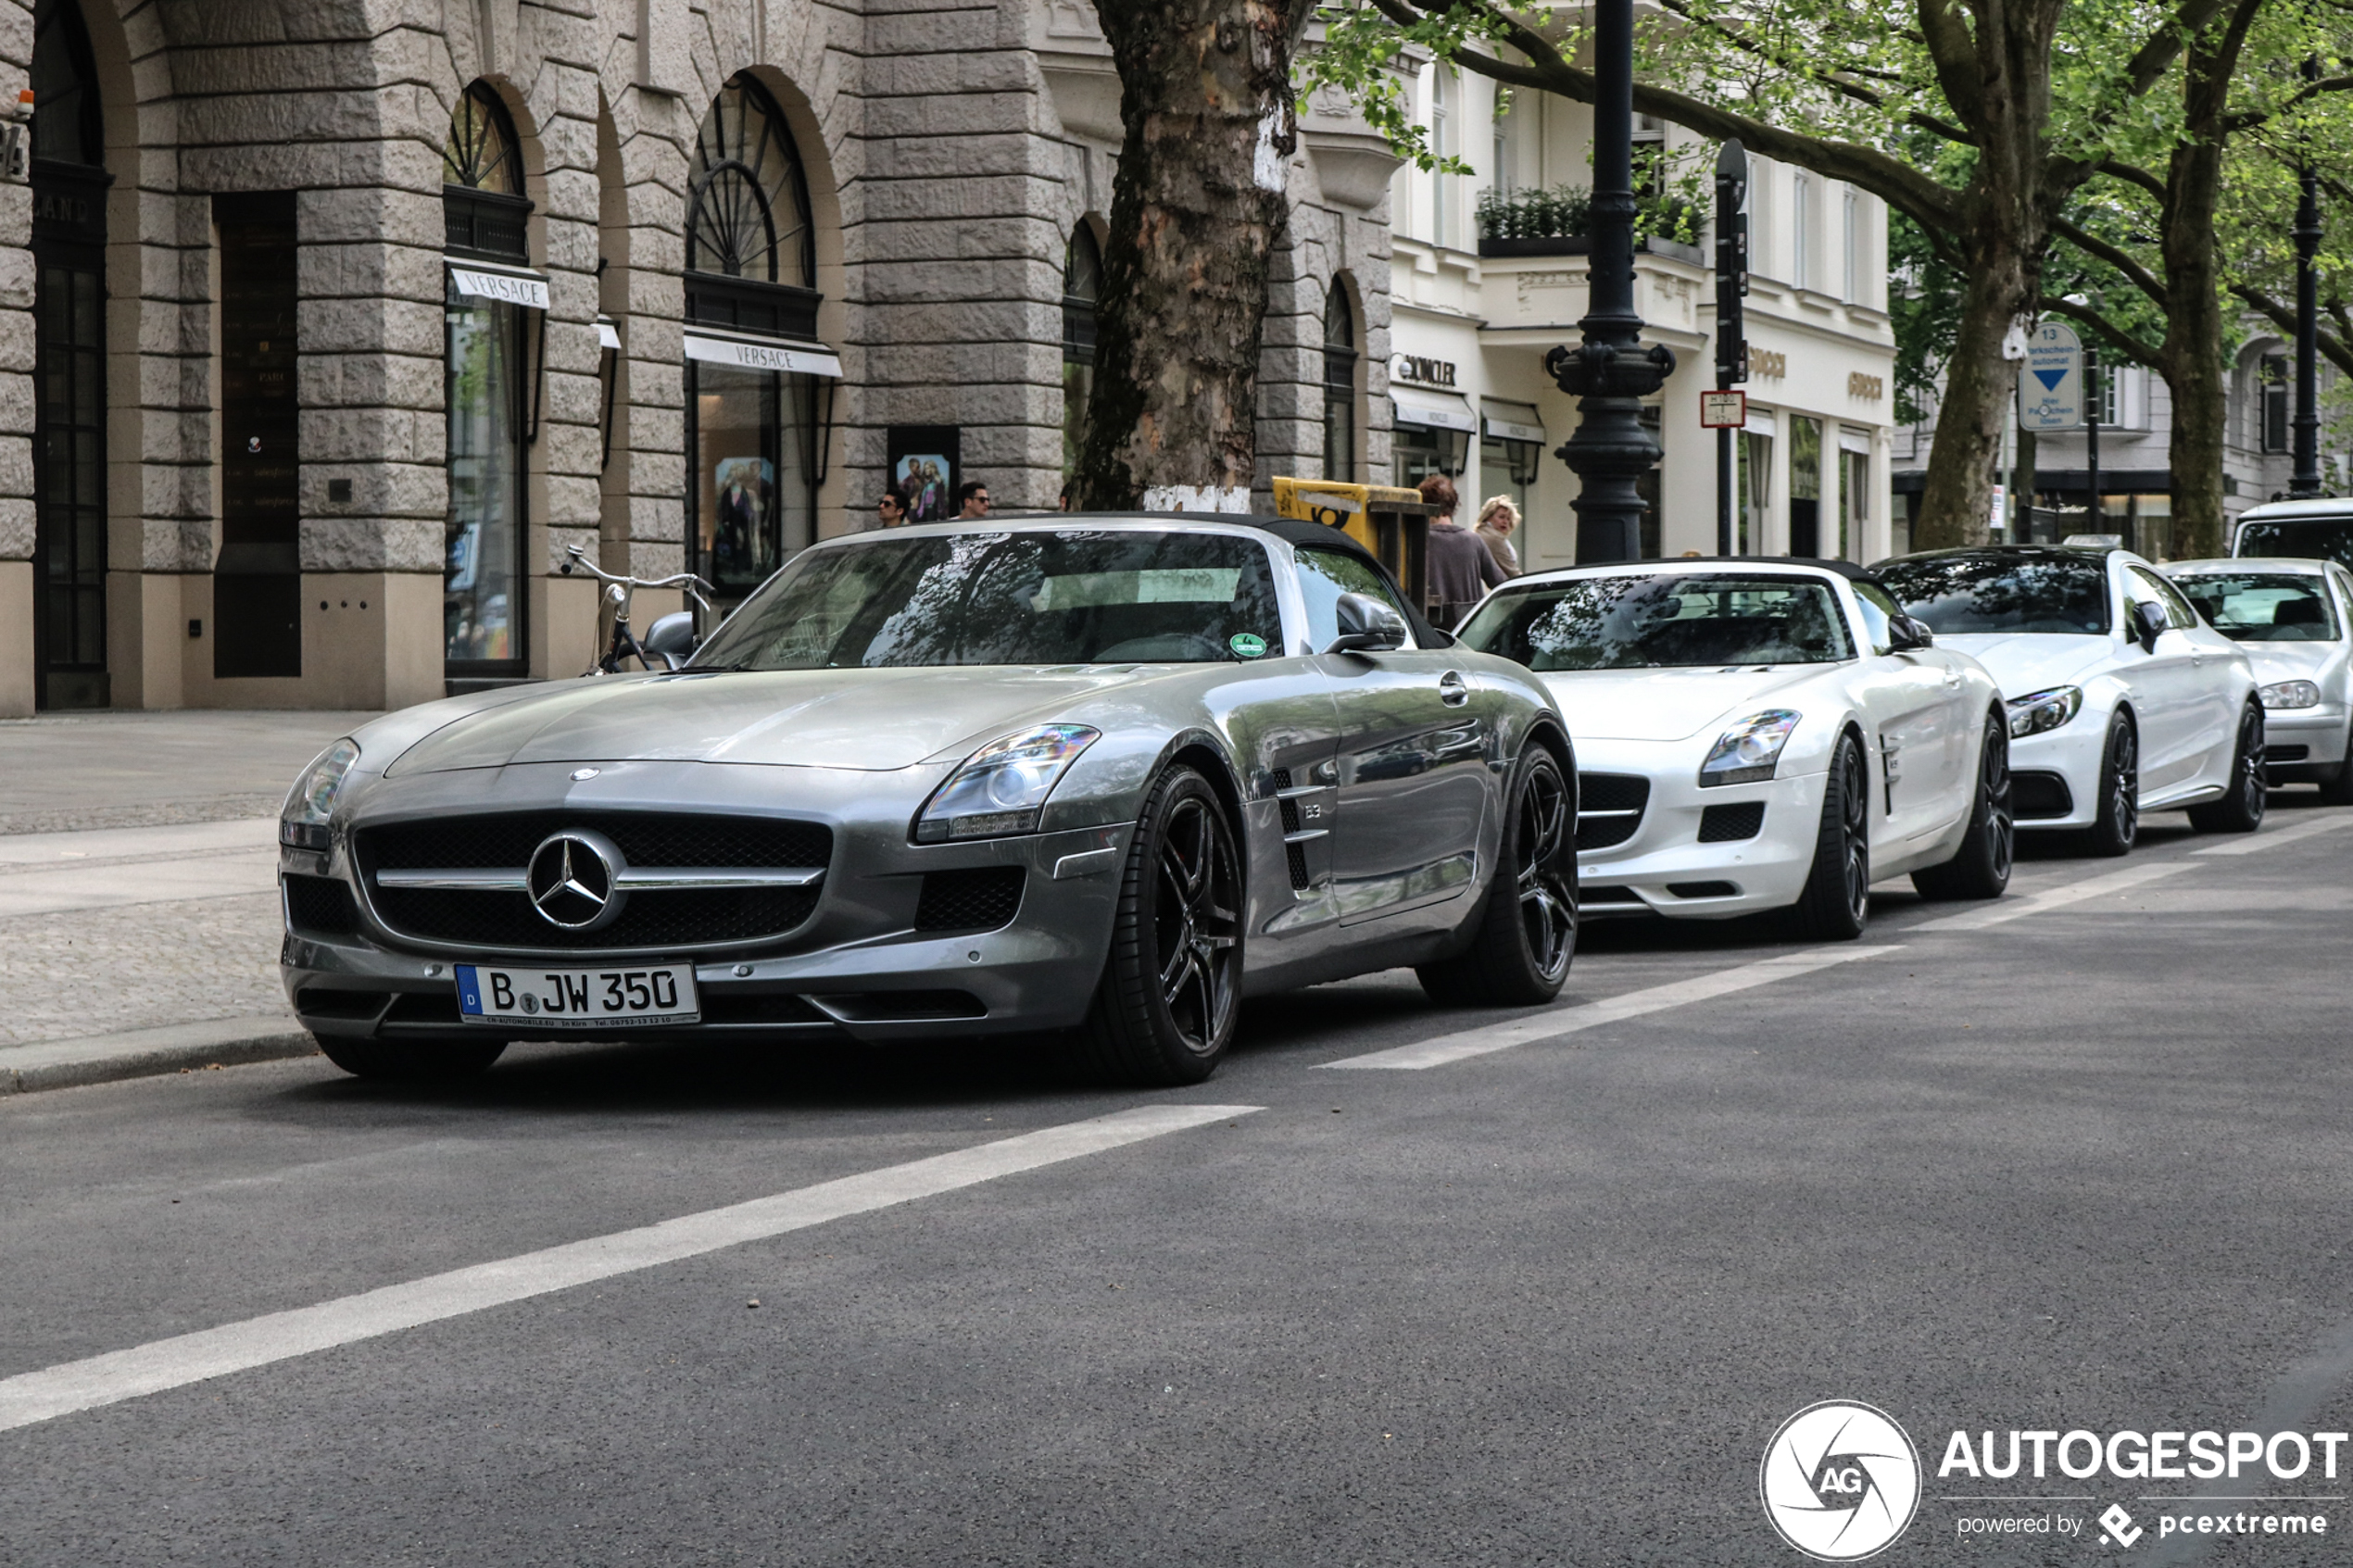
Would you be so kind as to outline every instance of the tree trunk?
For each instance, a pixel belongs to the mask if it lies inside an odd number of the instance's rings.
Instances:
[[[1255,386],[1271,258],[1287,223],[1286,176],[1295,141],[1290,62],[1310,8],[1305,0],[1096,0],[1122,84],[1123,138],[1099,304],[1096,371],[1076,483],[1076,504],[1089,509],[1247,511],[1255,467]]]
[[[1921,510],[1913,527],[1912,546],[1917,551],[1983,544],[1989,539],[1993,494],[2004,425],[2024,347],[2024,326],[2036,299],[2042,245],[2028,247],[1986,232],[1998,227],[1987,221],[1969,242],[1969,263],[1962,307],[1923,487]]]
[[[2229,20],[2191,42],[2185,58],[2183,139],[2171,157],[2158,238],[2166,280],[2166,330],[2158,362],[2172,396],[2169,460],[2173,555],[2180,559],[2221,555],[2226,532],[2222,493],[2225,429],[2228,410],[2220,267],[2214,235],[2221,177],[2229,92],[2258,0],[2241,0]]]

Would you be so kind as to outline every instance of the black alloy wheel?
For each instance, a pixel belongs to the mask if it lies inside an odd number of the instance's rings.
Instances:
[[[1560,759],[1540,742],[1530,742],[1514,771],[1494,876],[1466,927],[1468,944],[1457,956],[1416,967],[1417,975],[1430,999],[1447,1007],[1540,1006],[1556,998],[1573,961],[1578,928],[1574,785]]]
[[[1998,709],[1989,713],[1982,741],[1980,765],[1969,822],[1951,861],[1914,872],[1911,879],[1921,897],[1937,899],[1980,899],[1998,897],[2006,891],[2014,862],[2015,832],[2007,748],[2008,735],[2005,716]]]
[[[2093,855],[2112,858],[2129,854],[2136,842],[2138,819],[2137,733],[2130,714],[2121,709],[2111,719],[2103,755],[2095,823],[2088,832],[2088,845]]]
[[[1870,879],[1869,829],[1870,788],[1862,745],[1851,732],[1841,736],[1827,775],[1815,857],[1805,889],[1790,911],[1798,935],[1812,940],[1851,940],[1860,935],[1868,921]]]
[[[1166,1086],[1199,1083],[1209,1077],[1232,1042],[1241,989],[1244,885],[1232,829],[1216,791],[1197,770],[1178,764],[1164,773],[1148,797],[1130,847],[1114,918],[1111,949],[1086,1021],[1067,1041],[1075,1065],[1087,1076],[1117,1082]]]
[[[2219,801],[2191,808],[2188,813],[2193,826],[2201,832],[2250,833],[2259,830],[2266,812],[2269,784],[2263,757],[2265,743],[2263,709],[2252,700],[2244,706],[2237,732],[2227,794]]]

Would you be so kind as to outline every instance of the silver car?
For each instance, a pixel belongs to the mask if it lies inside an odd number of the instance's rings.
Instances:
[[[673,672],[585,678],[448,698],[384,718],[329,747],[296,784],[281,820],[284,982],[296,1011],[334,1061],[358,1074],[425,1075],[481,1071],[512,1040],[598,1033],[785,1042],[1053,1032],[1091,1072],[1136,1083],[1197,1083],[1227,1050],[1242,997],[1407,964],[1447,1003],[1539,1004],[1556,995],[1574,954],[1576,771],[1566,726],[1522,667],[1457,646],[1412,613],[1375,558],[1337,531],[1301,521],[1122,518],[907,528],[825,542],[797,556]]]
[[[2213,628],[2240,646],[2252,665],[2266,720],[2265,759],[2271,784],[2316,782],[2326,804],[2353,804],[2353,574],[2333,560],[2288,558],[2189,559],[2162,569]]]

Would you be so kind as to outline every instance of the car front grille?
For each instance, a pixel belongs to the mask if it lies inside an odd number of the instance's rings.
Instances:
[[[360,828],[354,835],[355,851],[376,913],[393,932],[427,941],[472,947],[558,951],[666,948],[741,943],[775,937],[804,924],[815,910],[823,885],[634,890],[612,922],[590,931],[566,930],[541,917],[524,891],[384,887],[374,882],[377,872],[399,870],[521,871],[547,835],[564,829],[591,829],[610,838],[632,868],[731,869],[824,868],[832,859],[832,830],[822,824],[786,819],[655,812],[530,812],[457,816]]]
[[[283,878],[289,923],[299,935],[333,936],[353,935],[358,929],[357,909],[348,885],[340,879],[287,872]]]
[[[1628,842],[1639,830],[1650,790],[1650,781],[1644,776],[1604,773],[1580,773],[1579,780],[1579,809],[1577,847],[1580,850],[1605,848]]]

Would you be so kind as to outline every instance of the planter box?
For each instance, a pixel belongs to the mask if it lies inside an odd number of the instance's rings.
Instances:
[[[1478,243],[1478,254],[1483,257],[1506,258],[1511,257],[1583,256],[1592,254],[1592,239],[1584,236],[1527,236],[1500,238],[1481,237]],[[1698,247],[1655,238],[1638,240],[1635,246],[1637,253],[1647,253],[1673,258],[1696,266],[1705,265],[1704,254]]]

